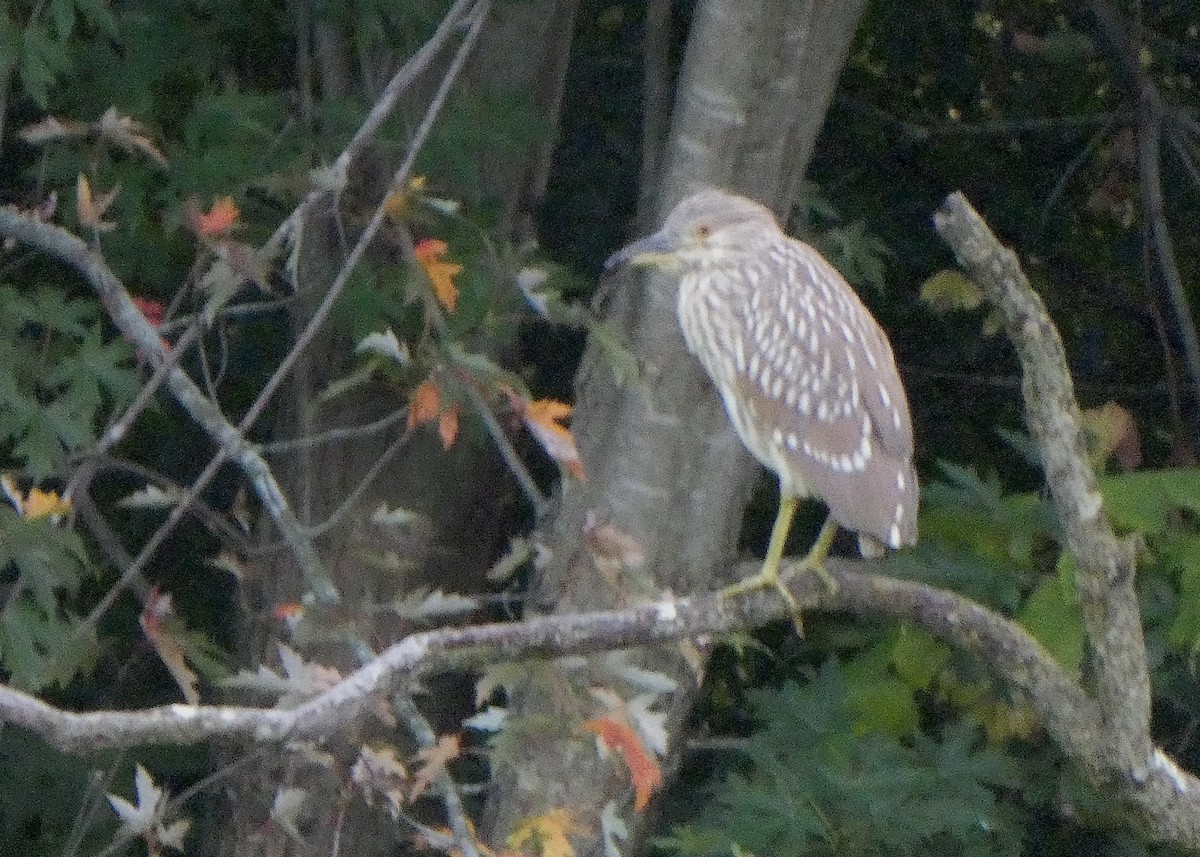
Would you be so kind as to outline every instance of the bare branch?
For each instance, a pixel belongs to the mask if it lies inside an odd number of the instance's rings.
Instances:
[[[785,604],[773,593],[762,592],[733,598],[710,594],[619,610],[535,618],[520,622],[443,629],[414,634],[389,648],[327,692],[296,708],[287,710],[218,706],[171,705],[141,711],[76,713],[59,710],[10,687],[0,686],[0,721],[30,729],[70,752],[144,744],[189,744],[211,739],[292,740],[326,737],[366,714],[371,698],[389,693],[431,673],[533,657],[556,657],[666,642],[762,625],[785,616]],[[840,585],[833,596],[814,575],[799,575],[790,585],[801,605],[910,619],[953,645],[979,652],[1007,679],[1034,698],[1047,698],[1046,709],[1059,712],[1065,734],[1084,734],[1095,717],[1086,698],[1036,641],[1016,625],[958,595],[919,584],[853,571],[870,564],[831,559],[828,568]]]
[[[188,744],[215,739],[273,742],[327,737],[366,715],[372,699],[401,689],[431,673],[533,657],[554,657],[654,644],[754,627],[784,618],[787,608],[773,592],[757,592],[734,598],[710,594],[621,610],[537,618],[515,623],[444,629],[416,634],[397,643],[331,689],[297,708],[286,710],[233,707],[172,705],[134,712],[108,711],[84,713],[63,712],[13,688],[0,686],[0,721],[29,729],[69,752],[150,744]],[[1156,824],[1155,837],[1194,847],[1200,843],[1200,780],[1176,768],[1160,750],[1151,747],[1144,767],[1136,776],[1121,766],[1110,745],[1110,731],[1098,708],[1035,639],[1016,624],[960,595],[921,584],[863,572],[878,565],[831,558],[826,566],[839,585],[832,596],[816,575],[801,574],[788,584],[800,603],[810,608],[903,619],[925,629],[950,645],[976,653],[1034,706],[1046,728],[1067,753],[1094,776],[1116,784],[1120,793],[1134,800]],[[735,571],[746,576],[758,568],[751,563]]]
[[[181,502],[172,509],[167,518],[89,616],[84,627],[89,627],[99,620],[123,590],[141,573],[172,529],[187,512],[189,506],[224,460],[231,459],[241,467],[297,558],[313,591],[324,600],[336,600],[337,594],[320,559],[288,505],[274,475],[255,447],[244,438],[241,427],[232,426],[215,402],[207,397],[184,371],[178,367],[157,332],[133,302],[127,290],[98,253],[73,234],[57,226],[27,218],[11,208],[0,208],[0,234],[43,250],[79,271],[95,292],[116,326],[157,367],[168,366],[165,382],[176,400],[218,446],[218,453]]]
[[[1006,250],[963,196],[957,192],[949,197],[934,217],[936,227],[968,273],[1001,310],[1023,367],[1026,420],[1041,452],[1047,484],[1066,533],[1067,546],[1078,562],[1077,578],[1086,630],[1093,651],[1098,699],[1091,730],[1080,720],[1079,733],[1060,724],[1035,700],[1049,731],[1095,780],[1115,785],[1118,794],[1137,808],[1150,825],[1153,837],[1200,848],[1200,820],[1188,780],[1150,740],[1150,682],[1134,582],[1136,542],[1119,540],[1109,526],[1094,474],[1087,459],[1078,410],[1061,342],[1041,299],[1031,288],[1013,251]]]

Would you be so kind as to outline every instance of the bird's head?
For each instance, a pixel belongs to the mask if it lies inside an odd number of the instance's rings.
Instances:
[[[658,232],[633,242],[608,258],[604,269],[608,272],[623,266],[652,267],[668,269],[695,268],[718,265],[725,260],[735,260],[746,254],[760,252],[764,242],[779,234],[779,227],[768,209],[746,198],[713,189],[698,192],[679,202],[671,212]]]

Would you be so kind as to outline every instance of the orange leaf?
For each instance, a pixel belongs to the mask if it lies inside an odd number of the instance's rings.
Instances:
[[[445,770],[447,764],[458,756],[460,752],[460,740],[458,734],[442,735],[435,746],[422,749],[414,757],[424,763],[413,778],[413,783],[409,796],[409,802],[413,801],[423,793],[433,779]]]
[[[427,379],[415,389],[410,398],[407,420],[407,426],[409,430],[429,422],[437,418],[440,410],[440,392],[436,384],[431,380]]]
[[[200,214],[195,223],[195,232],[204,237],[217,237],[226,232],[234,226],[239,216],[240,212],[231,196],[224,196],[215,199],[212,207],[209,212]]]
[[[559,423],[572,413],[572,406],[550,399],[538,399],[525,406],[522,415],[525,425],[545,451],[577,479],[583,481],[585,474],[583,464],[571,431]]]
[[[640,812],[648,805],[652,793],[663,785],[662,773],[653,756],[646,748],[637,733],[627,722],[609,715],[585,721],[583,728],[594,733],[611,749],[620,751],[631,774],[631,780],[635,790],[635,811]]]
[[[446,242],[436,239],[422,239],[414,249],[414,255],[423,268],[431,281],[436,299],[448,311],[454,311],[457,302],[458,292],[452,278],[463,270],[463,265],[440,260],[448,250]]]
[[[117,227],[115,223],[104,221],[103,217],[115,199],[120,189],[119,184],[107,193],[94,197],[88,179],[83,173],[79,173],[77,179],[77,217],[82,226],[101,232],[108,232]]]
[[[66,498],[61,498],[55,491],[44,491],[35,487],[29,490],[20,513],[28,520],[36,520],[51,516],[59,516],[70,512],[70,501]]]
[[[156,328],[162,326],[165,309],[162,303],[158,301],[141,297],[133,297],[132,301],[150,324]]]
[[[506,841],[508,848],[521,853],[532,853],[542,857],[574,857],[574,852],[567,835],[582,830],[574,821],[571,811],[565,808],[555,808],[545,813],[523,821],[515,828]]]
[[[458,433],[460,409],[457,405],[440,413],[438,430],[444,450],[448,450],[454,443]]]
[[[184,652],[178,641],[171,634],[162,621],[173,614],[173,609],[170,594],[160,594],[157,588],[153,588],[147,598],[139,622],[148,640],[152,645],[189,704],[198,704],[200,700],[197,689],[198,675],[187,665]]]

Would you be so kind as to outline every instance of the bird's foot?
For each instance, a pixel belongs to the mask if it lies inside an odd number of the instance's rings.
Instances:
[[[787,586],[780,572],[780,563],[771,563],[767,562],[759,573],[724,588],[719,592],[723,596],[735,596],[770,587],[777,591],[789,607],[795,628],[800,637],[804,636],[801,608],[795,597]],[[823,568],[822,558],[811,554],[798,562],[788,566],[789,575],[808,572],[815,573],[821,580],[830,595],[835,594],[838,588],[837,581]]]

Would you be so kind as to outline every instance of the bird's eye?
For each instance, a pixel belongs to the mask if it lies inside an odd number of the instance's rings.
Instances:
[[[695,229],[695,233],[696,237],[702,240],[708,238],[712,232],[711,227],[706,224],[700,224]]]

